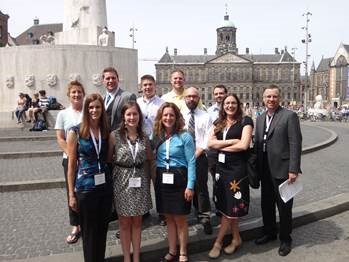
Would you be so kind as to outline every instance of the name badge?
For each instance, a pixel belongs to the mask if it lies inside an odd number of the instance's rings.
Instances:
[[[162,183],[165,184],[174,184],[174,174],[172,173],[163,173],[162,176]]]
[[[140,188],[141,186],[141,177],[132,178],[132,176],[129,180],[129,184],[128,187],[131,188]]]
[[[94,175],[94,179],[96,187],[98,185],[104,184],[105,182],[105,173],[100,173],[102,174],[98,174]]]
[[[221,153],[219,153],[218,156],[218,162],[225,163],[225,154]]]

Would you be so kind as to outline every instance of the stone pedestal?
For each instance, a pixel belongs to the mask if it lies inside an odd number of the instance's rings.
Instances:
[[[105,47],[85,45],[34,45],[30,46],[19,46],[4,48],[0,48],[0,112],[5,111],[9,112],[15,109],[19,91],[31,95],[45,88],[47,95],[57,97],[58,101],[67,107],[69,102],[66,95],[67,85],[70,81],[75,80],[81,81],[85,88],[87,93],[98,92],[105,95],[105,88],[102,84],[102,72],[104,68],[111,66],[115,67],[119,73],[121,87],[132,92],[137,93],[138,57],[137,50],[125,48]]]

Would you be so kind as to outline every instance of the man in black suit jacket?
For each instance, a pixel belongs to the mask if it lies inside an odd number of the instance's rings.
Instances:
[[[255,145],[257,152],[257,168],[261,178],[261,203],[264,228],[263,226],[264,235],[256,240],[255,243],[260,245],[276,239],[277,233],[275,207],[277,205],[279,211],[280,223],[279,237],[280,241],[279,256],[286,256],[291,250],[292,214],[293,198],[285,204],[280,197],[278,186],[285,181],[292,183],[298,178],[298,174],[301,173],[301,150],[302,138],[299,120],[297,114],[280,106],[280,89],[275,85],[271,85],[264,90],[263,97],[263,101],[266,107],[267,111],[258,117],[256,122]]]
[[[127,102],[131,100],[136,101],[136,95],[122,89],[118,87],[119,81],[119,77],[116,69],[112,67],[108,67],[103,70],[103,83],[106,88],[106,95],[104,99],[104,103],[108,118],[111,132],[116,129],[120,123],[121,119],[121,109]]]

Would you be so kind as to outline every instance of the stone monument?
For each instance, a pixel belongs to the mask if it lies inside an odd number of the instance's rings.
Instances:
[[[55,44],[75,44],[98,45],[98,36],[102,34],[103,29],[107,28],[107,23],[106,0],[64,0],[64,15],[63,32],[57,33],[55,35]],[[108,35],[109,41],[108,39],[109,45],[105,46],[115,46],[114,33],[106,31],[104,33]]]
[[[324,108],[323,103],[323,99],[321,95],[316,95],[315,98],[316,103],[314,104],[314,108],[310,108],[308,111],[308,112],[310,115],[319,116],[323,116],[327,117],[329,116],[329,112]]]
[[[138,71],[137,49],[115,47],[114,34],[107,30],[106,0],[64,0],[64,22],[63,31],[54,35],[48,34],[42,37],[39,45],[26,45],[0,48],[0,96],[0,111],[10,116],[8,112],[13,111],[16,105],[17,93],[22,92],[32,95],[42,89],[46,90],[47,95],[55,96],[59,102],[66,106],[69,102],[66,93],[66,87],[70,81],[77,79],[84,85],[87,94],[93,92],[99,92],[104,96],[105,90],[102,84],[102,72],[105,67],[113,66],[118,70],[120,78],[120,85],[124,89],[137,93]],[[0,114],[0,126],[4,118]]]

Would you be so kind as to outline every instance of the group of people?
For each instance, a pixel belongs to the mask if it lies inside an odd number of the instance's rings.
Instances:
[[[110,213],[113,204],[118,215],[121,244],[125,262],[140,260],[142,216],[152,209],[150,190],[151,181],[154,187],[157,212],[165,219],[168,236],[168,252],[160,261],[189,261],[187,252],[188,230],[187,216],[191,211],[192,202],[196,210],[198,222],[202,224],[205,234],[212,234],[210,197],[207,184],[209,171],[213,179],[214,191],[213,199],[217,210],[221,217],[221,225],[209,257],[216,258],[220,256],[225,235],[230,229],[232,242],[222,250],[231,255],[242,244],[238,224],[238,218],[247,214],[249,209],[249,185],[246,166],[254,125],[251,117],[244,114],[239,97],[234,94],[228,94],[225,85],[217,85],[213,92],[216,103],[206,110],[201,101],[198,89],[194,87],[184,88],[185,78],[183,71],[177,69],[171,73],[172,90],[160,98],[156,93],[156,82],[152,75],[144,75],[141,79],[142,96],[138,98],[133,94],[119,87],[119,75],[115,68],[110,67],[103,70],[103,82],[107,91],[104,97],[96,93],[85,96],[85,90],[81,83],[74,81],[69,84],[67,93],[71,106],[59,112],[55,126],[58,144],[64,152],[62,165],[66,176],[70,223],[73,229],[67,238],[67,243],[76,243],[82,234],[84,261],[103,261]],[[278,192],[278,185],[286,180],[294,183],[300,171],[301,134],[297,115],[279,106],[280,90],[273,85],[266,88],[263,98],[267,111],[256,120],[254,148],[258,158],[258,171],[261,176],[264,235],[255,241],[258,245],[276,239],[275,205],[278,206],[280,217],[280,255],[287,255],[291,250],[292,200],[284,204]]]
[[[38,93],[34,93],[33,98],[31,98],[28,94],[20,93],[19,92],[19,97],[17,101],[17,106],[15,112],[16,117],[17,119],[17,123],[19,124],[25,121],[28,123],[35,122],[37,121],[39,112],[44,114],[48,109],[49,103],[49,99],[46,95],[46,91],[41,89]],[[26,116],[26,112],[28,113]]]

